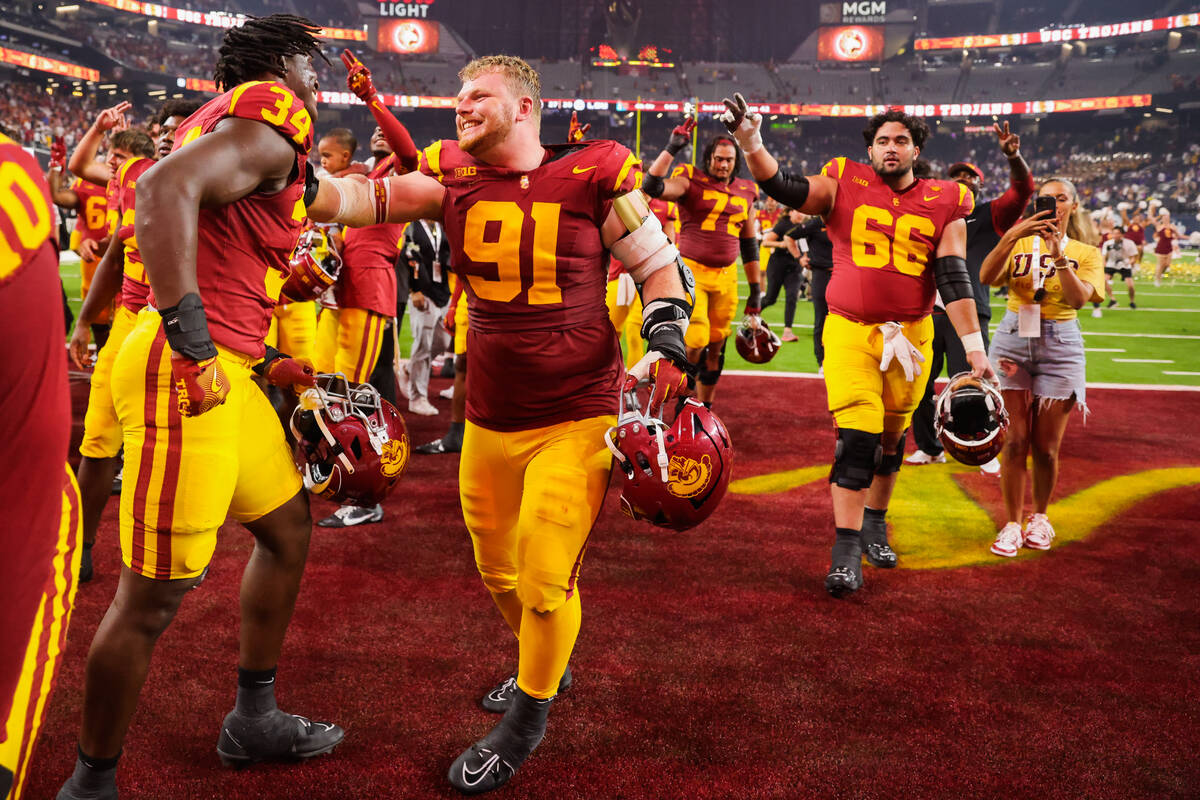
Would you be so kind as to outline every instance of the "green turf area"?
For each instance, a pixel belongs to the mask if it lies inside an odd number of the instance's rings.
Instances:
[[[1123,282],[1118,282],[1116,296],[1120,306],[1102,310],[1103,318],[1092,318],[1090,305],[1080,312],[1088,363],[1088,380],[1092,382],[1200,386],[1200,267],[1193,256],[1181,259],[1176,277],[1168,276],[1160,289],[1152,285],[1152,260],[1148,256],[1135,283],[1137,310],[1130,310]],[[817,370],[812,345],[813,308],[811,303],[802,300],[798,304],[794,331],[801,341],[786,344],[776,358],[766,365],[754,365],[743,361],[731,345],[728,350],[726,364],[731,369],[813,373]],[[77,314],[79,307],[79,262],[63,261],[61,273],[72,309]],[[781,331],[784,306],[782,298],[763,315],[775,331]],[[993,297],[993,328],[1004,312],[1004,299]],[[411,335],[407,325],[402,325],[401,350],[406,356],[410,349]],[[1125,362],[1114,359],[1155,359],[1172,363]],[[1194,373],[1189,375],[1172,375],[1167,372]],[[744,298],[747,291],[744,281],[741,294]]]

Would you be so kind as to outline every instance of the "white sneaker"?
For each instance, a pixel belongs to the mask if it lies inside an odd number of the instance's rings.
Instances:
[[[440,392],[439,393],[439,397],[444,398],[442,399],[452,400],[454,395],[454,389],[453,384]]]
[[[999,531],[997,536],[990,548],[991,553],[1005,557],[1015,557],[1024,542],[1021,527],[1017,522],[1009,522]]]
[[[1027,517],[1025,533],[1025,546],[1033,549],[1042,550],[1050,549],[1052,541],[1056,535],[1054,530],[1045,514],[1035,513]]]
[[[439,413],[437,408],[431,404],[427,398],[423,397],[420,397],[410,400],[408,408],[411,413],[424,416],[433,416]]]
[[[822,365],[818,367],[817,376],[822,377],[823,377],[824,373],[823,369],[823,365]]]
[[[383,511],[381,503],[373,507],[361,507],[346,505],[340,507],[331,515],[316,523],[321,527],[350,527],[364,524],[381,522],[383,518]]]
[[[904,459],[907,464],[920,465],[938,463],[946,463],[946,457],[945,452],[935,455],[930,454],[919,449]]]
[[[996,476],[1000,474],[1001,466],[998,458],[994,458],[980,467],[982,473],[989,475]]]
[[[1094,307],[1091,316],[1095,318],[1101,318],[1103,315],[1100,307]]]

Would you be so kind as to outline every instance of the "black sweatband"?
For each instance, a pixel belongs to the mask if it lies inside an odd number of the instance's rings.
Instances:
[[[679,326],[679,322],[686,322],[690,317],[693,308],[691,303],[684,299],[671,297],[666,297],[644,302],[649,311],[645,313],[641,333],[643,338],[649,340],[657,328],[665,324],[681,329],[687,325]]]
[[[306,161],[305,172],[305,189],[303,195],[303,201],[306,207],[312,204],[316,198],[319,188],[319,181],[316,177],[314,168],[311,161]]]
[[[252,371],[261,376],[265,376],[271,363],[280,358],[287,358],[291,357],[268,345],[265,345],[265,354],[263,359],[252,367]]]
[[[694,375],[695,368],[687,358],[683,329],[674,324],[664,324],[657,327],[645,338],[647,342],[647,350],[653,350],[660,353],[675,366],[689,375]]]
[[[947,305],[958,300],[975,298],[974,292],[967,269],[967,264],[964,258],[959,256],[944,256],[935,259],[933,264],[936,286],[942,300],[943,304]]]
[[[740,238],[739,242],[741,258],[744,264],[759,261],[759,250],[757,240],[753,238]]]
[[[194,360],[199,361],[217,356],[217,350],[210,336],[203,304],[199,295],[190,291],[182,297],[176,306],[160,310],[164,331],[171,350]]]
[[[646,195],[652,198],[656,198],[661,196],[665,188],[665,178],[653,175],[647,172],[644,175],[641,188]]]
[[[780,168],[772,177],[764,181],[759,181],[758,184],[768,196],[775,199],[780,203],[798,209],[802,206],[808,197],[810,186],[808,178],[804,176],[794,176]]]

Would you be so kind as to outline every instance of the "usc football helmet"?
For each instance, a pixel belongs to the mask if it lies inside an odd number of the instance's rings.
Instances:
[[[1002,450],[1009,420],[1002,396],[993,382],[963,372],[952,377],[947,386],[938,397],[935,406],[935,432],[947,452],[960,463],[972,466],[981,466],[996,457]]]
[[[317,386],[303,391],[290,421],[290,428],[296,439],[293,458],[303,477],[305,488],[329,500],[363,506],[373,506],[385,498],[403,475],[410,456],[410,442],[402,417],[392,404],[381,398],[377,390],[368,384],[351,384],[342,373],[317,375]]]
[[[733,452],[729,433],[716,415],[697,400],[686,399],[671,426],[641,411],[636,388],[622,396],[618,423],[607,431],[604,441],[613,454],[622,477],[621,505],[623,512],[634,519],[645,520],[661,527],[682,531],[698,525],[711,515],[725,494],[730,480]]]
[[[761,364],[769,362],[780,348],[782,343],[778,335],[771,331],[767,322],[760,319],[757,330],[752,324],[748,316],[739,327],[735,337],[735,346],[742,358],[750,363]]]
[[[290,272],[281,289],[281,294],[292,302],[303,302],[317,299],[336,282],[342,266],[341,259],[331,247],[327,248],[319,247],[323,241],[323,234],[313,226],[301,234],[289,263]]]

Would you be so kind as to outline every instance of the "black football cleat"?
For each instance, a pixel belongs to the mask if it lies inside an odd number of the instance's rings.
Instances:
[[[895,568],[898,563],[898,556],[888,543],[887,536],[886,521],[864,518],[861,536],[865,557],[871,565],[881,568]]]
[[[225,766],[240,767],[263,761],[292,761],[310,758],[328,753],[344,739],[344,729],[332,723],[314,722],[304,717],[290,714],[275,709],[260,715],[246,715],[234,709],[225,718],[217,746],[218,755]]]
[[[511,705],[513,696],[517,688],[516,681],[516,675],[514,674],[503,681],[481,698],[480,705],[485,710],[493,713],[504,714]],[[556,693],[560,695],[565,692],[571,687],[573,680],[569,665],[565,670]]]
[[[448,435],[441,438],[417,447],[413,450],[418,454],[429,455],[456,453],[461,452],[461,441],[456,441]]]
[[[93,546],[88,544],[84,544],[81,554],[80,566],[78,578],[79,583],[83,583],[90,582],[94,576],[94,568],[92,554]]]
[[[863,554],[860,535],[856,532],[852,534],[838,534],[832,551],[831,568],[825,579],[825,588],[835,598],[843,598],[860,589],[863,584],[861,563]]]
[[[509,709],[494,729],[481,740],[468,748],[451,765],[448,775],[449,782],[462,793],[470,795],[481,794],[499,788],[509,781],[527,758],[540,743],[545,734],[547,718],[552,699],[535,699],[514,686]]]
[[[81,762],[77,761],[74,774],[62,785],[54,800],[119,800],[118,790],[115,784],[115,768],[102,771],[89,770]],[[0,784],[0,790],[5,788]]]

